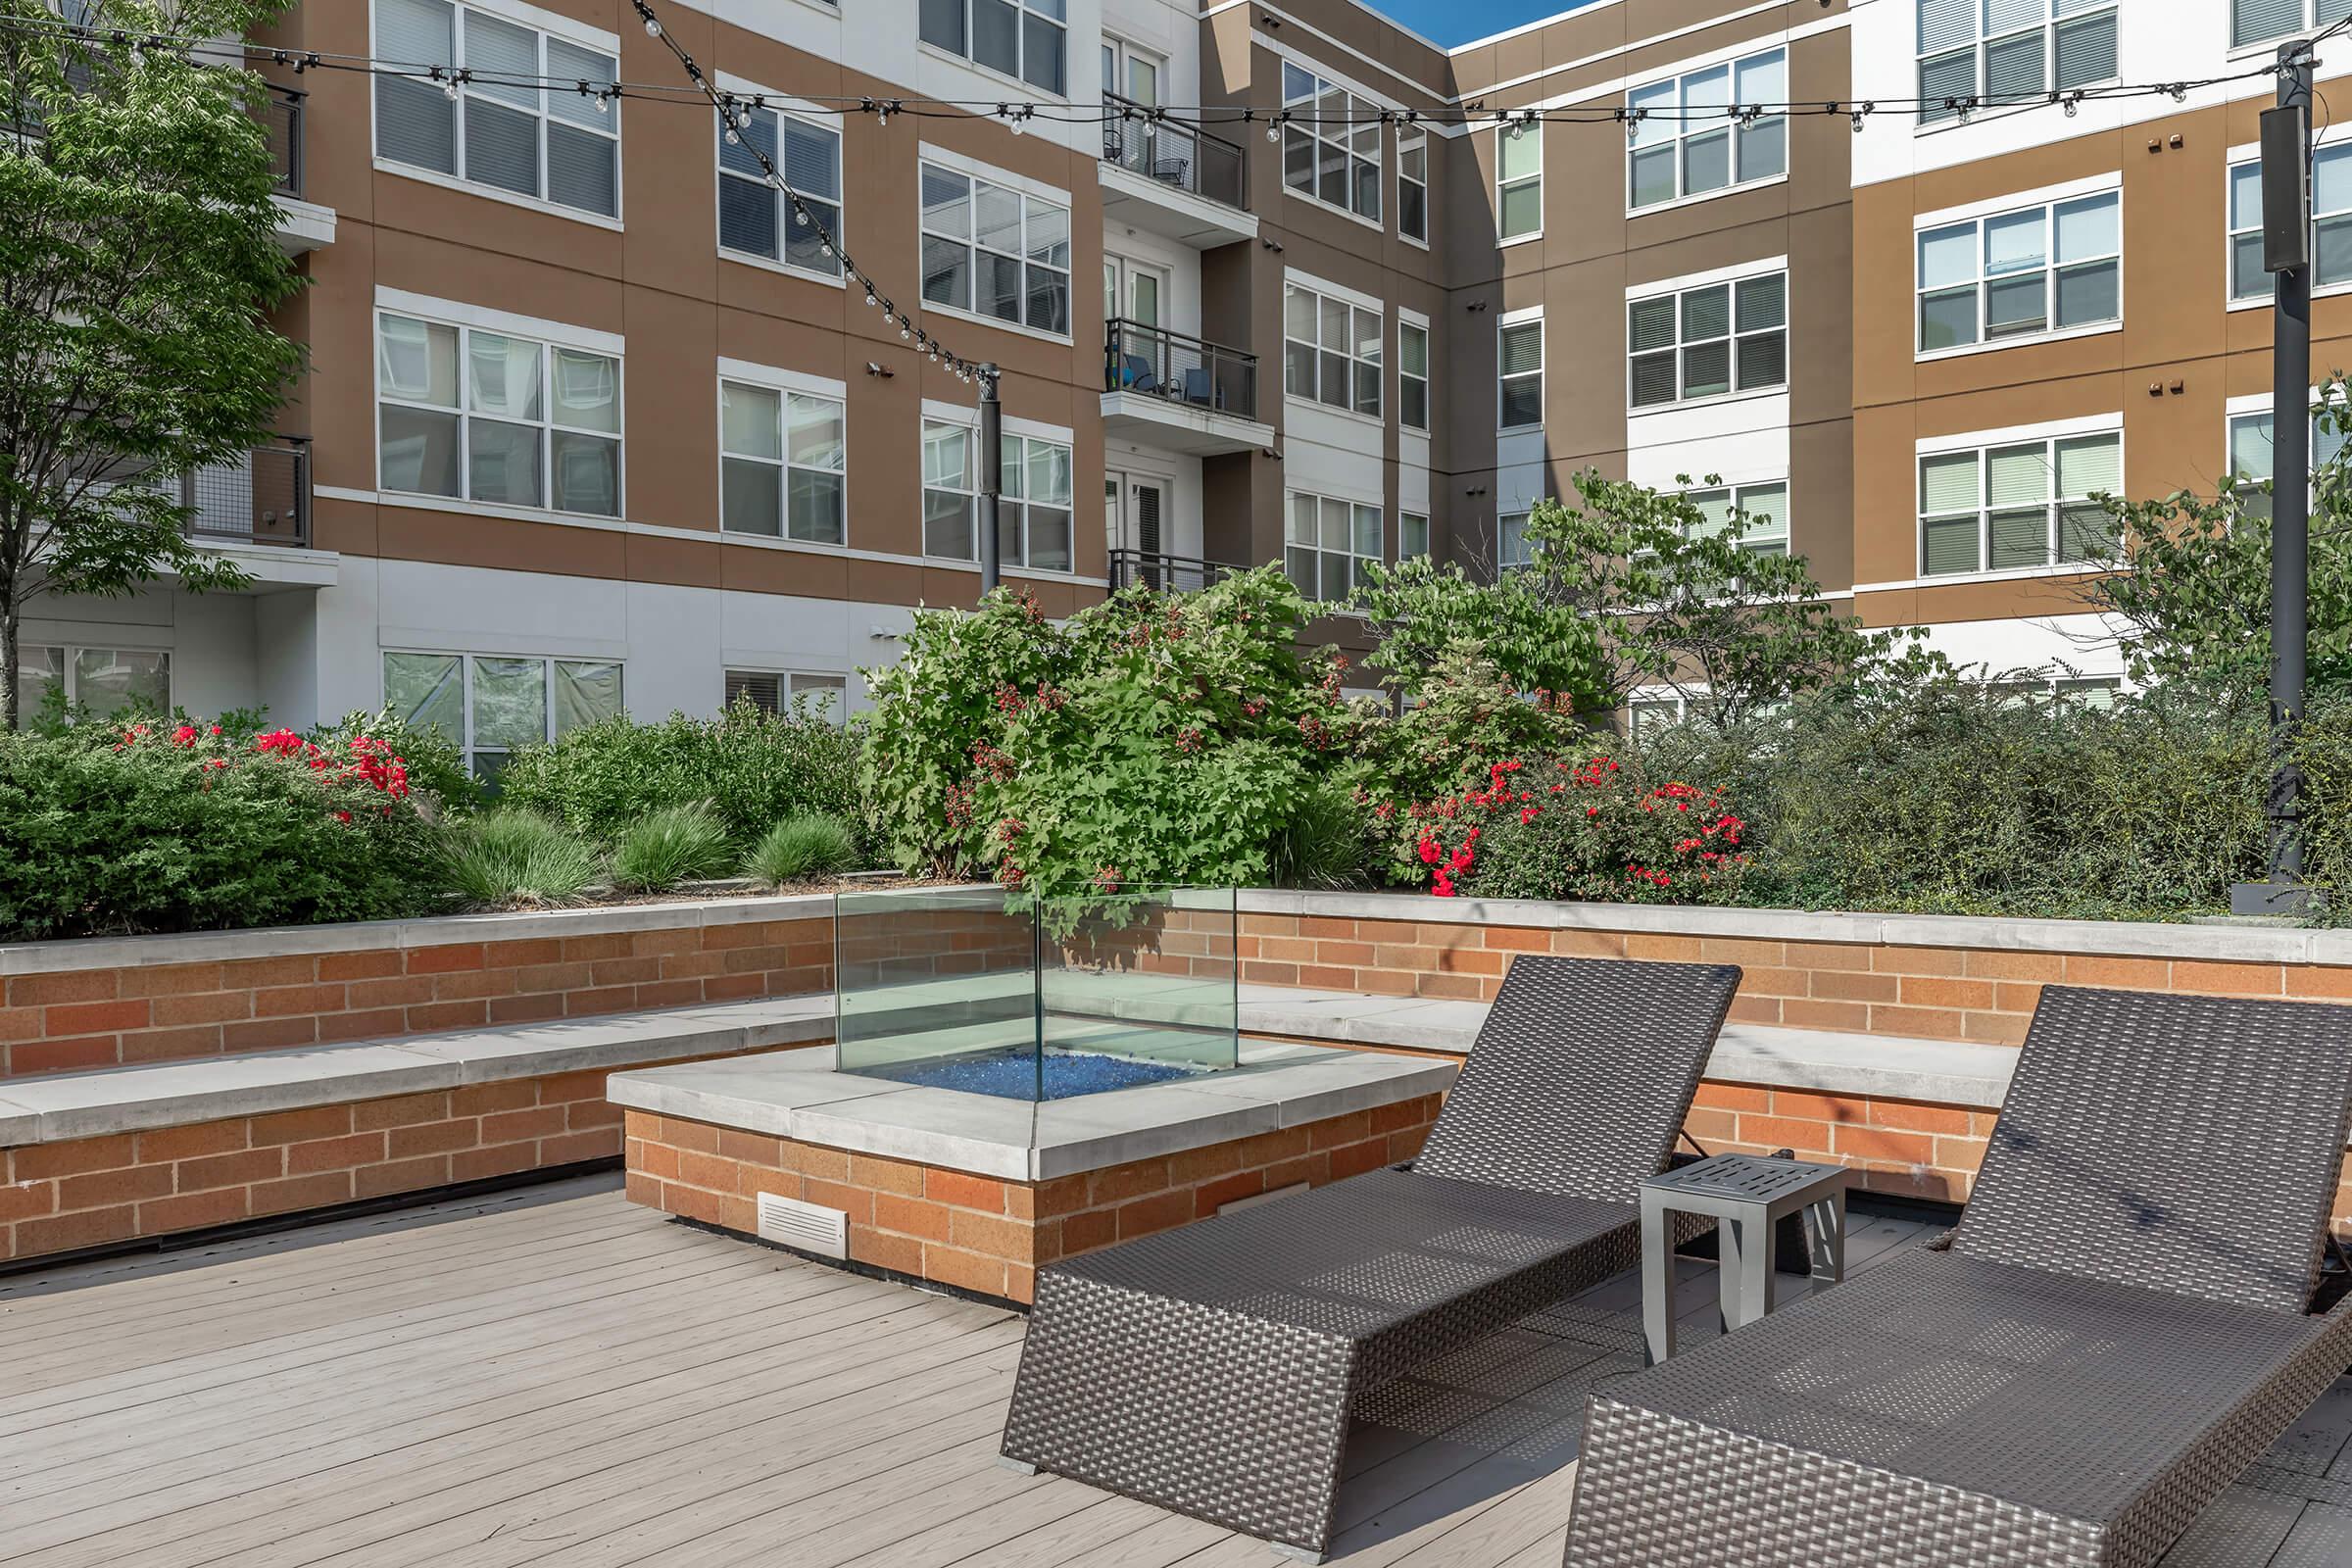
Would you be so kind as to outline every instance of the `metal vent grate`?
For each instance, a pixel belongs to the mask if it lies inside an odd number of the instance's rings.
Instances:
[[[847,1259],[847,1213],[843,1210],[826,1207],[769,1193],[757,1195],[758,1236],[762,1240],[807,1252],[838,1259]]]

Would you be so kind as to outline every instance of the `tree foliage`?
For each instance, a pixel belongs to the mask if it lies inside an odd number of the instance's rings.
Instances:
[[[23,608],[36,592],[122,596],[169,573],[190,592],[240,585],[235,564],[189,543],[175,476],[247,453],[268,434],[301,351],[270,326],[267,314],[293,294],[299,281],[275,239],[274,166],[251,108],[262,88],[253,74],[141,45],[148,35],[243,36],[277,8],[255,0],[95,0],[78,8],[91,31],[66,29],[46,0],[0,0],[0,725],[18,719],[17,642]]]

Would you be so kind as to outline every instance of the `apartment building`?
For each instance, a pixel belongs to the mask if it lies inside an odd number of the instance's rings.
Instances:
[[[1749,549],[1795,552],[1869,622],[1925,624],[1954,656],[2002,667],[2064,660],[2063,679],[2112,683],[2115,652],[2074,596],[2096,489],[2147,496],[2267,469],[2267,279],[2245,263],[2258,75],[2163,96],[1978,110],[1982,96],[2230,75],[2343,11],[2340,0],[1602,0],[1454,50],[1440,49],[1349,0],[658,0],[666,28],[751,114],[751,136],[915,327],[1004,371],[1004,575],[1064,615],[1128,581],[1186,587],[1229,564],[1278,561],[1315,596],[1340,600],[1369,562],[1428,552],[1497,569],[1524,559],[1524,515],[1588,465],[1752,515]],[[446,725],[486,772],[513,747],[623,706],[644,715],[812,692],[852,710],[920,605],[969,605],[977,592],[975,389],[918,351],[726,138],[624,0],[311,0],[272,31],[286,245],[311,281],[283,320],[312,362],[271,449],[189,483],[199,537],[248,565],[250,591],[35,604],[26,625],[30,669],[99,707],[132,691],[199,710],[260,705],[292,723],[387,702]],[[2316,365],[2344,361],[2352,288],[2352,128],[2322,133]],[[306,49],[439,67],[439,79],[291,69]],[[1339,614],[1316,635],[1362,641]]]

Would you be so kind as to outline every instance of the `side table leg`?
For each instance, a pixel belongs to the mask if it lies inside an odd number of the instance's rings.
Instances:
[[[1775,1226],[1760,1217],[1751,1220],[1724,1221],[1719,1224],[1720,1255],[1719,1301],[1724,1333],[1759,1320],[1771,1309],[1775,1261]]]
[[[1674,1300],[1676,1279],[1671,1228],[1667,1211],[1645,1196],[1642,1205],[1641,1229],[1642,1320],[1648,1364],[1661,1364],[1674,1354],[1675,1319]]]
[[[1810,1205],[1808,1225],[1812,1267],[1815,1276],[1830,1283],[1842,1283],[1844,1276],[1846,1218],[1844,1195],[1840,1192]]]

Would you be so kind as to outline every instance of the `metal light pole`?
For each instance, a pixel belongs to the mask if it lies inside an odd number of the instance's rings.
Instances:
[[[2277,106],[2262,115],[2261,139],[2265,269],[2274,275],[2273,478],[2270,732],[2273,770],[2266,805],[2269,833],[2268,880],[2231,888],[2232,914],[2299,915],[2309,912],[2315,897],[2302,883],[2303,859],[2299,826],[2301,776],[2291,749],[2303,715],[2307,653],[2310,405],[2310,123],[2314,62],[2308,42],[2297,40],[2279,46]]]
[[[998,589],[1001,579],[1001,544],[998,524],[1002,484],[1002,415],[999,368],[993,361],[977,367],[980,389],[978,438],[980,444],[976,514],[982,594]]]

